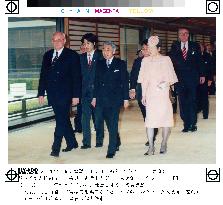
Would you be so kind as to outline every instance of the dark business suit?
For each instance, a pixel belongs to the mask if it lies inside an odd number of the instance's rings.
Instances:
[[[114,155],[116,151],[117,145],[118,126],[119,116],[120,109],[123,104],[124,100],[129,100],[129,84],[128,86],[129,75],[128,75],[126,63],[120,59],[114,57],[109,67],[108,68],[105,59],[98,62],[95,79],[95,87],[94,96],[96,99],[95,118],[96,116],[96,131],[102,139],[104,135],[104,120],[105,120],[109,133],[109,142],[107,154],[111,154]]]
[[[198,86],[197,99],[197,108],[198,112],[201,111],[203,112],[203,118],[206,119],[208,118],[209,110],[208,90],[208,80],[213,80],[212,73],[213,67],[213,63],[212,58],[210,54],[206,52],[204,52],[201,54],[202,58],[204,67],[205,83]]]
[[[146,110],[144,105],[143,105],[141,101],[142,99],[142,91],[141,84],[139,83],[137,83],[139,73],[141,66],[141,64],[143,57],[139,57],[134,61],[130,75],[130,89],[135,89],[136,93],[136,96],[138,103],[139,106],[144,119],[145,122],[146,113]]]
[[[212,82],[210,86],[208,87],[208,91],[210,95],[215,95],[216,91],[216,84],[214,78],[215,75],[216,77],[216,51],[215,49],[212,53],[208,53],[211,57],[212,70],[211,71],[211,78]]]
[[[204,75],[203,71],[203,67],[199,45],[197,43],[188,41],[188,48],[186,60],[184,60],[181,48],[181,42],[174,42],[171,47],[170,56],[172,61],[179,81],[176,85],[176,90],[179,97],[180,115],[184,123],[184,127],[187,131],[191,127],[195,126],[197,121],[197,117],[196,96],[196,92],[200,77]]]
[[[91,104],[93,97],[95,74],[96,69],[98,60],[103,58],[101,52],[97,50],[96,49],[93,55],[93,56],[91,65],[89,67],[88,62],[87,53],[82,54],[80,57],[81,64],[82,82],[82,100],[81,98],[82,104],[82,121],[83,141],[83,145],[91,147],[91,132],[90,123],[91,115],[95,116],[94,115],[94,109]],[[96,144],[98,141],[102,141],[102,139],[100,139],[96,138]]]
[[[64,48],[58,59],[55,63],[52,63],[52,59],[54,50],[53,49],[46,52],[43,57],[42,65],[39,82],[38,92],[38,96],[44,96],[46,90],[49,105],[51,105],[54,111],[55,115],[56,122],[56,126],[54,134],[54,141],[52,147],[52,151],[55,153],[59,153],[63,136],[64,136],[67,144],[67,148],[73,148],[78,146],[77,142],[75,138],[69,116],[70,108],[72,102],[72,98],[79,98],[80,94],[80,84],[81,86],[80,77],[80,64],[79,55],[75,52],[68,48]]]

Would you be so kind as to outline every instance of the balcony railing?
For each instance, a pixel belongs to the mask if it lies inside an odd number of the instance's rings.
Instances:
[[[43,106],[40,106],[38,102],[38,98],[36,97],[29,97],[31,98],[27,98],[21,99],[8,101],[8,121],[21,118],[27,118],[25,117],[36,115],[42,113],[40,114],[47,112],[52,111],[52,107],[47,105],[47,99]]]

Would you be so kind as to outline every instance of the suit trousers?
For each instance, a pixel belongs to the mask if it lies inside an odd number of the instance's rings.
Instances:
[[[82,131],[82,121],[81,123],[82,117],[82,106],[80,101],[79,104],[77,106],[77,114],[74,119],[74,124],[75,130],[80,131]]]
[[[141,100],[137,99],[138,103],[139,106],[144,120],[145,122],[146,114],[146,109],[144,105],[142,104]]]
[[[62,138],[64,137],[68,148],[71,148],[77,146],[78,144],[75,137],[71,123],[70,118],[70,106],[71,102],[67,103],[53,104],[52,107],[54,111],[55,115],[56,125],[54,135],[54,141],[52,147],[52,151],[57,152],[59,152],[61,147]]]
[[[203,118],[208,118],[209,111],[209,107],[208,92],[208,84],[206,81],[205,83],[198,86],[197,99],[197,103],[198,109],[196,110],[201,111],[203,112]]]
[[[96,137],[97,135],[96,141],[99,143],[103,143],[104,135],[104,119],[105,121],[108,129],[109,135],[109,143],[107,153],[110,154],[115,154],[117,146],[121,145],[120,144],[120,138],[118,132],[118,125],[120,108],[119,106],[109,107],[99,106],[101,105],[96,105],[95,111],[96,133]]]
[[[184,128],[188,128],[192,125],[196,125],[197,121],[197,103],[196,99],[197,95],[197,86],[195,85],[189,85],[181,83],[178,83],[176,87],[179,101],[180,113],[181,119],[183,120],[184,124]]]
[[[91,129],[90,125],[91,115],[94,123],[94,115],[95,109],[91,104],[91,100],[87,98],[82,98],[82,123],[83,139],[83,145],[91,146]]]

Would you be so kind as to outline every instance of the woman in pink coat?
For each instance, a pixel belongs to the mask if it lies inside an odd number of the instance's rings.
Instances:
[[[169,128],[173,127],[173,114],[172,105],[169,96],[169,92],[170,86],[178,81],[177,77],[175,73],[171,59],[167,56],[162,56],[160,53],[160,42],[158,36],[151,36],[148,40],[148,44],[150,56],[143,59],[142,62],[139,74],[138,81],[142,86],[142,102],[146,107],[146,118],[145,123],[148,140],[150,145],[148,150],[144,155],[153,155],[155,150],[153,141],[154,135],[154,128],[162,128],[162,141],[160,151],[161,155],[167,152],[167,140],[170,134],[171,129]]]

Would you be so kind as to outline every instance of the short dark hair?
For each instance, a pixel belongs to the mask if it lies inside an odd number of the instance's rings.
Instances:
[[[141,42],[141,46],[149,44],[148,43],[148,39],[146,39]]]
[[[87,33],[83,35],[81,41],[83,43],[84,43],[84,39],[92,43],[93,43],[93,44],[98,42],[98,37],[92,33]]]

